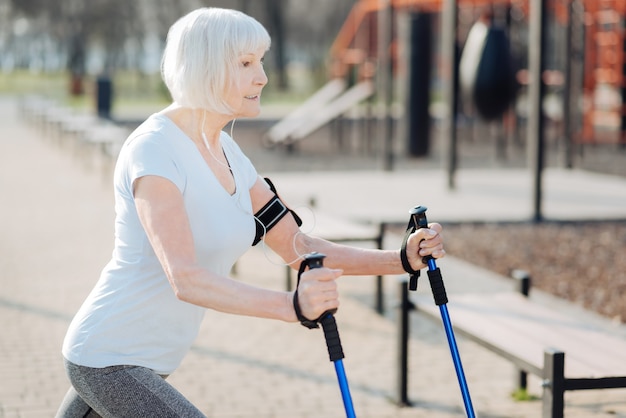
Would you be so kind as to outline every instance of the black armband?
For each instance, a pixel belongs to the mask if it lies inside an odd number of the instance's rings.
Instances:
[[[256,229],[256,234],[252,246],[257,245],[265,234],[273,228],[283,217],[289,213],[291,213],[298,226],[302,226],[302,221],[298,215],[284,204],[277,194],[276,189],[271,181],[267,177],[265,180],[275,194],[261,209],[254,214]]]

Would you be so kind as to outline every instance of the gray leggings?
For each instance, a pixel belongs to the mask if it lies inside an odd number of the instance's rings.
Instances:
[[[56,417],[61,418],[107,417],[165,417],[169,418],[180,417],[205,417],[202,413],[195,407],[178,391],[165,381],[165,376],[160,376],[150,369],[136,366],[114,366],[102,368],[92,368],[81,366],[65,361],[66,370],[72,386],[66,395]]]

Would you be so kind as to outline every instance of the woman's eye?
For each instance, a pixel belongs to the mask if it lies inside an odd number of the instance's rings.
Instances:
[[[243,61],[242,63],[243,67],[247,67],[252,63],[249,61]]]

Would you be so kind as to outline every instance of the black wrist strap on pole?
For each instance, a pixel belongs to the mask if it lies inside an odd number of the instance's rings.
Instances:
[[[299,269],[297,277],[297,283],[293,298],[293,304],[295,313],[297,318],[304,327],[311,329],[319,328],[318,322],[320,318],[314,320],[310,320],[303,315],[299,304],[298,295],[298,286],[300,282],[301,275],[309,264],[307,259],[302,261]]]
[[[418,280],[420,276],[420,270],[414,270],[410,264],[407,257],[406,248],[409,236],[416,231],[416,226],[412,216],[409,221],[403,241],[401,247],[400,252],[400,256],[403,268],[409,275],[409,289],[413,291],[417,290]]]

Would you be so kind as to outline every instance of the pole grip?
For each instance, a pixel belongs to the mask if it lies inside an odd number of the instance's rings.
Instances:
[[[333,314],[338,310],[333,309],[323,313],[318,321],[322,326],[328,351],[330,361],[334,362],[343,359],[344,355],[341,343],[335,318]],[[325,255],[318,253],[312,253],[307,255],[303,261],[310,269],[319,268],[323,267],[323,260]]]
[[[423,262],[428,265],[428,275],[431,288],[436,306],[440,306],[448,303],[448,300],[441,272],[437,266],[434,258],[430,255],[422,258]],[[415,226],[416,229],[424,228],[428,228],[428,221],[426,215],[427,208],[424,206],[417,206],[410,211],[412,218],[412,222]]]
[[[439,268],[429,269],[427,273],[428,275],[431,288],[434,300],[436,305],[440,306],[448,303],[448,299],[441,272]]]
[[[335,318],[332,313],[325,313],[320,321],[323,329],[330,361],[333,362],[343,359],[344,355],[341,343]]]

